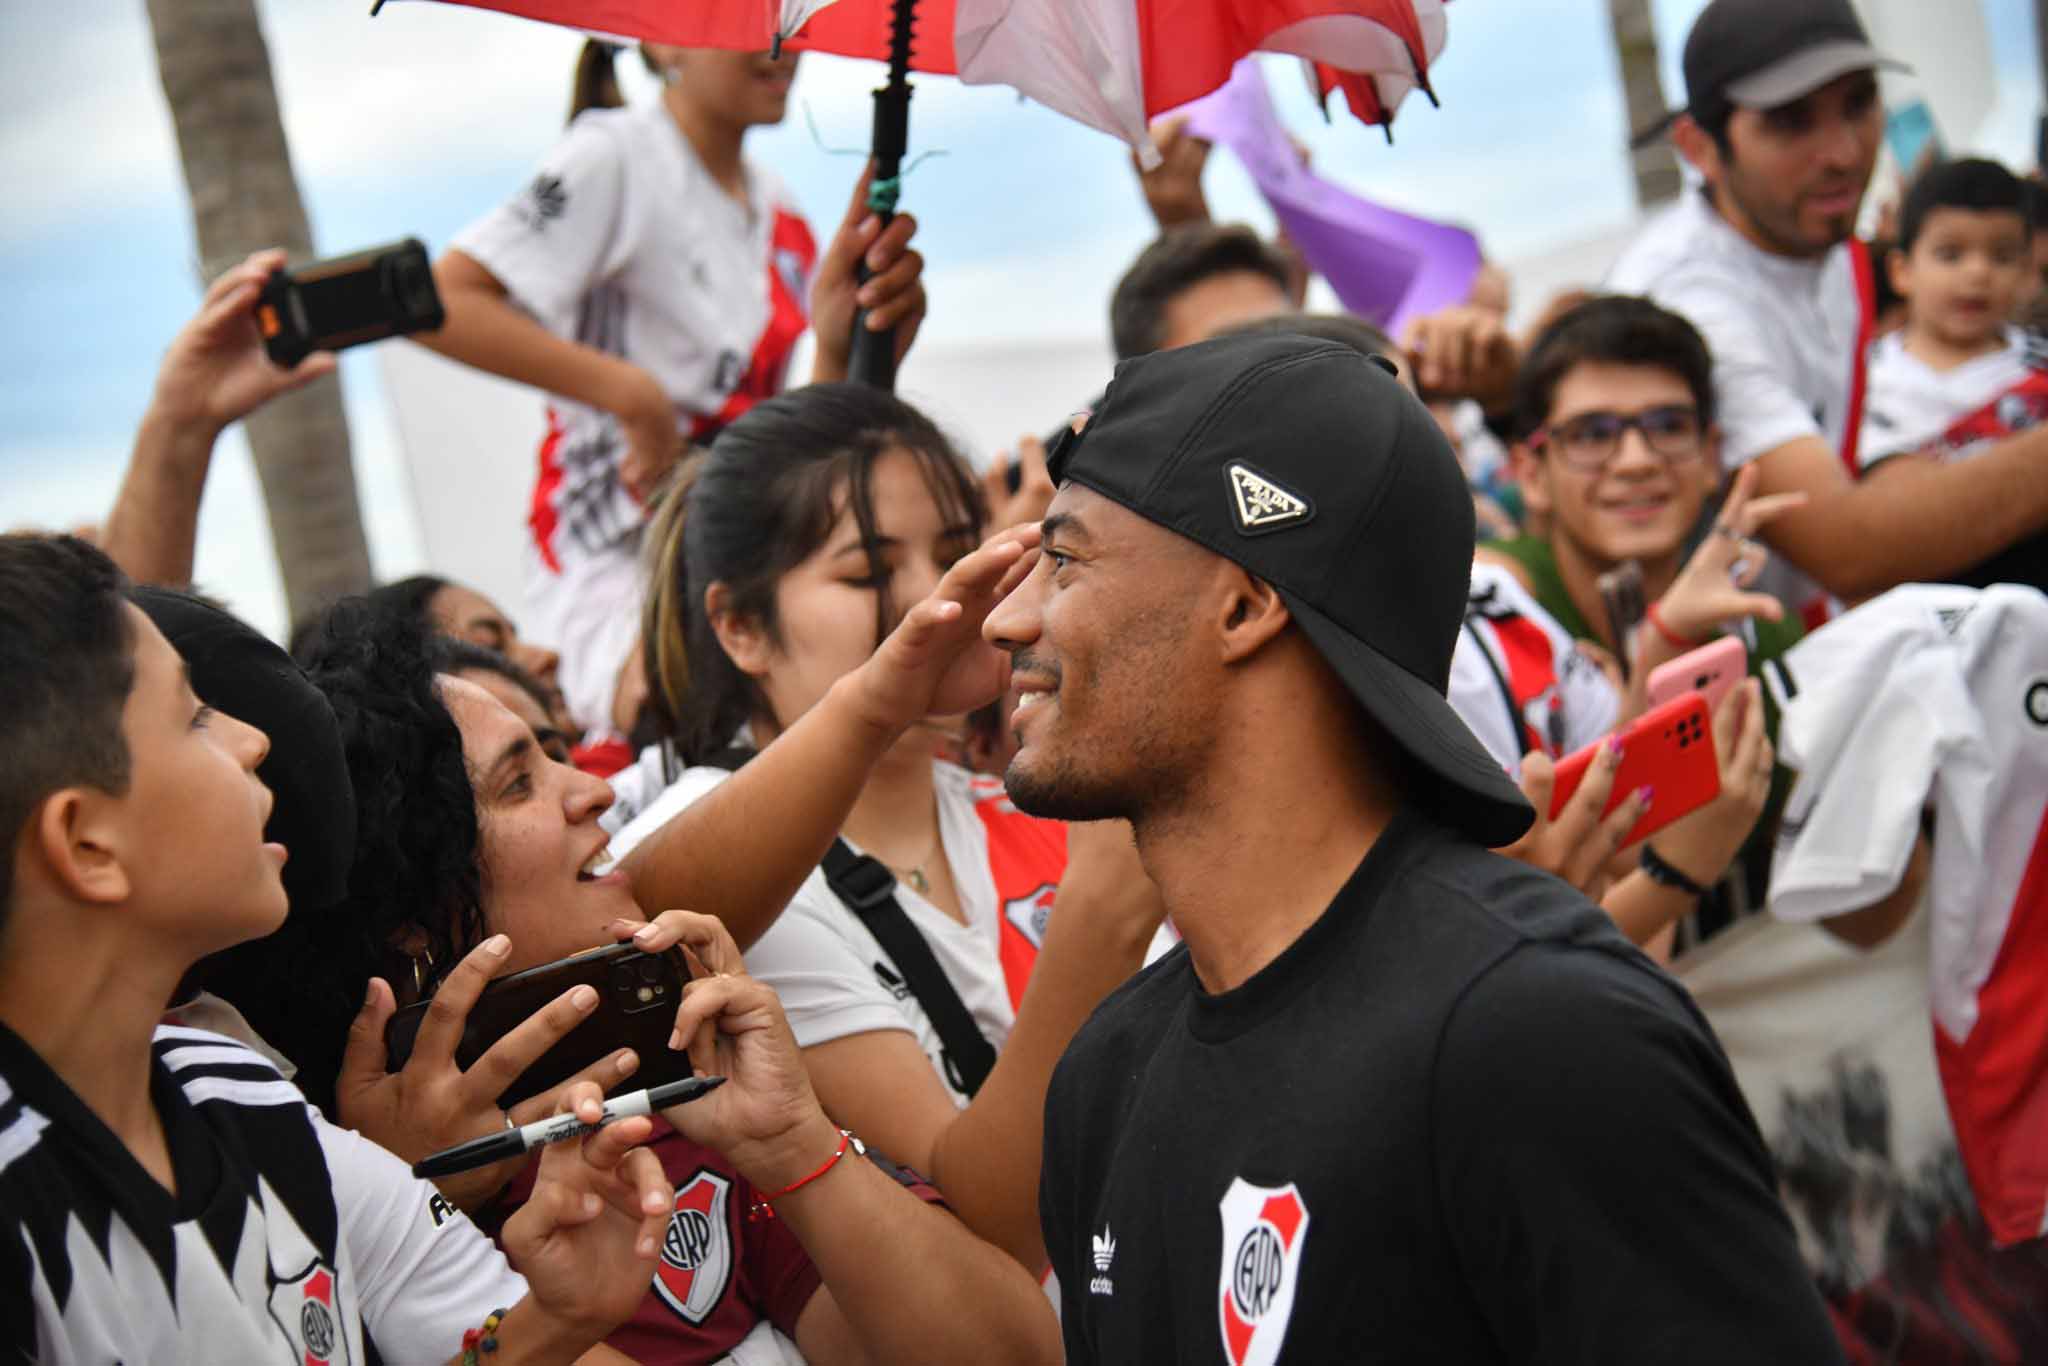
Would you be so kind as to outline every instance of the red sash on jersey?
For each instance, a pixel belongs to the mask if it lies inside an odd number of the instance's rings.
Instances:
[[[1876,300],[1873,262],[1867,243],[1851,236],[1848,247],[1859,313],[1846,422],[1840,455],[1851,480],[1857,477],[1859,440],[1867,387],[1869,351],[1874,337]]]
[[[1013,1010],[1020,1005],[1026,984],[1044,941],[1045,930],[1067,862],[1067,828],[1064,823],[1026,815],[1011,804],[998,778],[977,778],[973,784],[974,806],[987,831],[990,870],[1000,907],[999,954]]]
[[[1958,1152],[1995,1245],[2002,1247],[2040,1237],[2048,1220],[2048,1010],[2041,1006],[2043,985],[2048,982],[2048,812],[2043,815],[1998,953],[1976,998],[1977,1018],[1966,1040],[1956,1042],[1937,1024],[1934,1030],[1936,1059],[1956,1134]]]
[[[742,415],[756,403],[779,392],[785,383],[788,360],[796,342],[808,326],[806,293],[817,257],[816,241],[804,219],[778,207],[771,236],[769,260],[767,266],[771,304],[771,316],[756,345],[748,369],[716,414],[693,416],[691,440],[701,442]]]
[[[1942,459],[1966,458],[1979,445],[2000,440],[2030,429],[2048,420],[2048,370],[2029,368],[2025,377],[1979,408],[1954,422],[1937,442],[1931,454]]]

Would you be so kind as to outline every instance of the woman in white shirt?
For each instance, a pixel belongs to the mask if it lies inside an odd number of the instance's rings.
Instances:
[[[627,730],[632,719],[617,690],[633,644],[638,589],[633,567],[649,495],[689,440],[702,440],[784,384],[792,348],[814,319],[819,340],[815,379],[844,377],[856,303],[868,307],[871,328],[896,326],[898,351],[907,347],[923,308],[920,259],[906,247],[915,223],[900,217],[884,231],[865,207],[865,178],[824,259],[792,196],[768,168],[742,154],[746,130],[783,119],[796,56],[644,46],[643,58],[664,83],[660,100],[636,108],[621,105],[607,45],[590,44],[579,64],[570,126],[528,187],[459,234],[434,267],[448,322],[421,340],[455,359],[549,392],[548,420],[529,517],[528,601],[538,636],[559,646],[564,696],[580,724]],[[863,254],[876,275],[864,286],[855,278]]]
[[[888,869],[895,899],[996,1058],[982,1083],[958,1063],[905,966],[815,872],[785,909],[766,906],[752,923],[730,925],[754,974],[782,995],[821,1101],[836,1120],[931,1177],[970,1226],[1035,1271],[1045,1264],[1036,1207],[1042,1105],[1050,1070],[1096,1002],[1137,968],[1162,912],[1124,826],[1063,826],[1019,814],[997,784],[934,758],[944,731],[934,724],[911,728],[871,771],[840,831],[847,845]],[[668,783],[614,839],[621,853],[726,777],[710,760],[735,742],[767,744],[866,659],[897,616],[979,540],[985,518],[978,484],[930,421],[889,394],[846,384],[814,386],[764,402],[721,434],[654,514],[643,651],[652,706],[671,738],[619,784],[622,805],[666,761]]]

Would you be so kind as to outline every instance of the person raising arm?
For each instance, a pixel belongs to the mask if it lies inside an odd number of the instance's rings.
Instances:
[[[895,327],[898,348],[908,347],[924,305],[920,257],[906,245],[916,224],[905,215],[883,228],[867,208],[865,175],[822,260],[809,227],[770,168],[742,155],[746,131],[782,119],[798,57],[646,45],[641,56],[663,82],[661,97],[643,106],[621,108],[608,46],[592,43],[581,60],[570,127],[527,188],[457,236],[434,268],[448,321],[422,342],[459,361],[549,392],[549,417],[529,519],[528,607],[538,634],[562,650],[562,685],[571,712],[585,727],[626,733],[634,722],[619,680],[628,669],[639,588],[633,563],[649,497],[683,452],[783,386],[793,348],[808,324],[818,335],[817,379],[844,376],[856,303],[868,305],[870,328]],[[856,277],[863,261],[875,274],[864,284]]]

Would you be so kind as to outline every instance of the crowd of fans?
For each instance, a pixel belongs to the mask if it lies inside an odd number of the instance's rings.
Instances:
[[[277,368],[262,351],[256,294],[284,256],[263,250],[218,279],[170,347],[99,543],[26,531],[0,537],[0,1333],[20,1360],[591,1361],[1950,1361],[2048,1359],[2048,1018],[2037,968],[2048,927],[2048,506],[2048,364],[2025,320],[2048,317],[2048,191],[1987,160],[1920,169],[1872,243],[1854,237],[1883,130],[1877,54],[1840,0],[1713,0],[1686,43],[1687,104],[1667,130],[1693,177],[1612,266],[1513,332],[1502,270],[1395,338],[1365,318],[1302,313],[1308,271],[1290,244],[1208,219],[1201,143],[1171,124],[1140,184],[1159,226],[1107,301],[1118,372],[1102,394],[980,473],[915,405],[846,379],[855,312],[908,349],[927,307],[913,219],[870,217],[864,180],[823,248],[744,133],[782,118],[796,57],[642,47],[661,98],[623,108],[600,43],[579,64],[570,126],[531,185],[481,217],[434,264],[448,321],[422,343],[548,393],[520,611],[429,572],[332,605],[276,645],[190,583],[199,506],[220,431],[335,362]],[[1850,964],[1914,934],[1934,942],[1933,1049],[1959,1167],[1952,1206],[1885,1229],[1893,1274],[1842,1281],[1783,1207],[1811,1201],[1683,983],[1687,964],[1777,917],[1820,924]],[[618,943],[690,965],[669,1048],[724,1084],[693,1101],[428,1183],[406,1169],[435,1153],[637,1090],[641,1051],[586,1048],[574,1079],[506,1105],[513,1082],[599,1009],[583,985],[493,1036],[467,1028],[494,980]],[[1662,669],[1726,639],[1740,662],[1710,700],[1711,797],[1616,783]],[[426,1007],[409,1055],[387,1049],[390,1021]],[[787,373],[804,330],[818,338],[812,374]]]

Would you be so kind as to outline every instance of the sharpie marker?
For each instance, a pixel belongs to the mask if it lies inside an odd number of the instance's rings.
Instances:
[[[573,1113],[559,1114],[519,1127],[471,1140],[429,1156],[412,1167],[413,1176],[428,1179],[470,1170],[521,1155],[538,1147],[587,1134],[614,1121],[646,1114],[697,1099],[724,1084],[725,1076],[689,1078],[624,1095],[604,1102],[601,1119],[595,1124],[582,1121]]]

